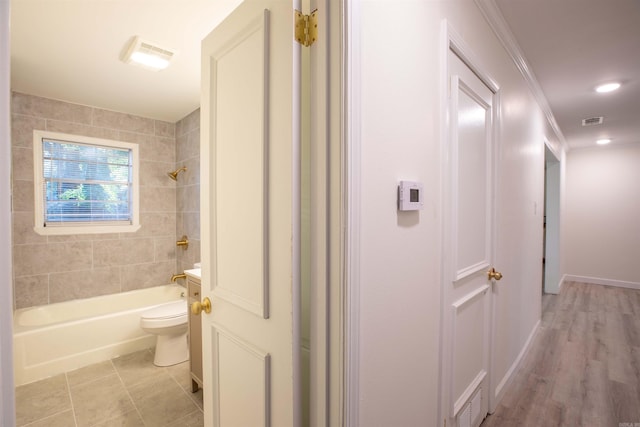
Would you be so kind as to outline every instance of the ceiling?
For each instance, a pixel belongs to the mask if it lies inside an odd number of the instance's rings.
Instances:
[[[556,120],[570,148],[593,147],[598,138],[611,138],[613,144],[640,143],[640,0],[494,0],[500,10],[541,87]],[[601,94],[595,92],[594,86],[612,81],[620,82],[623,86],[616,92]],[[582,127],[582,119],[603,115],[604,121],[602,125]]]
[[[171,122],[177,122],[200,106],[200,40],[239,4],[242,0],[11,0],[11,84],[14,91],[108,109]],[[120,59],[135,35],[177,52],[170,66],[163,71],[152,71],[123,63]]]
[[[242,0],[12,0],[12,88],[16,91],[173,122],[180,119],[199,107],[200,41]],[[567,143],[570,148],[591,147],[600,137],[610,137],[615,144],[640,143],[640,0],[495,0],[541,87]],[[120,60],[130,40],[136,35],[178,52],[169,68],[155,72],[125,64]],[[614,80],[624,85],[617,92],[601,95],[594,91],[595,85]],[[604,115],[604,124],[582,128],[581,119]]]

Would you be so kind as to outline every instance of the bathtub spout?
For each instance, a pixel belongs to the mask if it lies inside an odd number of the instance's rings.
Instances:
[[[183,274],[178,274],[172,275],[171,280],[171,282],[176,282],[177,279],[183,279],[187,277],[186,274],[182,273]]]

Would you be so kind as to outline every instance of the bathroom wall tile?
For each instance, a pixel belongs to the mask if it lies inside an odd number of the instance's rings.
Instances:
[[[120,377],[127,388],[149,379],[156,377],[168,377],[168,373],[162,368],[153,365],[154,354],[152,350],[148,349],[124,355],[111,360]]]
[[[181,174],[179,178],[178,185],[190,185],[199,184],[200,180],[200,161],[199,157],[195,157],[179,162],[181,166],[183,165],[187,167],[187,171]]]
[[[197,130],[176,137],[176,160],[184,160],[193,158],[198,157],[200,150],[200,134],[199,130]]]
[[[120,234],[118,233],[99,233],[95,234],[83,234],[61,235],[48,236],[47,238],[49,243],[73,242],[78,241],[112,240],[118,239]]]
[[[49,119],[46,124],[48,131],[79,135],[112,140],[117,140],[119,135],[117,130],[69,122]]]
[[[79,271],[60,273],[51,273],[49,279],[49,297],[50,303],[53,303],[116,293],[120,292],[121,287],[120,282],[120,269],[117,267],[110,267]]]
[[[140,144],[140,158],[146,160],[152,160],[158,162],[162,162],[175,164],[176,154],[176,143],[174,138],[153,137],[150,143]]]
[[[176,230],[176,236],[183,236],[181,235],[188,234],[186,231],[184,223],[184,216],[183,212],[177,210],[176,215],[176,224],[175,222]]]
[[[176,124],[168,122],[156,120],[154,123],[155,125],[155,135],[164,137],[175,138]]]
[[[180,120],[176,124],[176,136],[180,136],[199,128],[200,124],[200,108],[198,108]]]
[[[198,240],[191,240],[190,243],[189,250],[185,251],[183,254],[179,254],[178,261],[178,270],[183,271],[186,269],[192,269],[194,264],[201,261],[201,242]]]
[[[181,134],[176,136],[176,162],[181,162],[193,157],[193,153],[188,152],[190,148],[187,144],[188,140],[188,134]]]
[[[158,161],[175,163],[176,155],[175,138],[158,137],[154,142],[153,148],[154,152],[153,158]]]
[[[15,147],[24,147],[33,148],[33,130],[46,130],[46,119],[36,117],[14,114],[12,114],[11,132],[12,144]]]
[[[53,119],[77,123],[91,124],[91,118],[92,108],[86,106],[29,95],[13,92],[11,108],[13,113],[33,116],[43,118]]]
[[[23,212],[25,211],[34,212],[34,183],[32,179],[31,181],[14,179],[13,184],[13,211]]]
[[[175,163],[175,138],[162,137],[150,135],[133,133],[129,132],[121,131],[119,136],[119,140],[138,144],[140,149],[140,157],[142,160],[146,160],[170,163]]]
[[[58,272],[86,270],[92,268],[92,257],[91,242],[69,242],[67,243],[33,244],[21,245],[14,246],[14,272],[16,277],[23,276]]]
[[[31,148],[14,147],[12,150],[12,169],[13,179],[32,181],[34,180],[34,172],[33,149]]]
[[[180,271],[180,272],[194,268],[193,267],[193,263],[191,263],[184,261],[179,261],[178,264],[176,271]]]
[[[172,275],[177,273],[175,260],[155,262],[144,264],[129,265],[121,267],[122,291],[124,292],[132,290],[147,288],[156,286],[169,284]]]
[[[119,238],[126,239],[148,237],[175,237],[176,212],[142,212],[140,215],[140,221],[141,227],[136,233],[122,233]]]
[[[200,212],[200,184],[196,185],[191,185],[184,187],[183,198],[183,210],[186,212]]]
[[[173,422],[194,412],[198,409],[194,402],[189,398],[175,381],[168,375],[166,376],[154,377],[139,383],[129,388],[132,398],[146,425],[153,425],[157,426],[167,424]]]
[[[80,241],[78,242],[50,243],[47,245],[49,249],[45,258],[49,264],[48,272],[52,273],[59,272],[84,270],[92,267],[92,243],[87,241]]]
[[[176,212],[176,189],[168,187],[142,187],[140,197],[140,206],[141,212],[147,213],[148,212]]]
[[[140,161],[140,186],[150,186],[176,188],[176,182],[171,179],[167,174],[175,169],[173,163],[169,163],[152,161]]]
[[[126,239],[97,241],[93,242],[93,267],[119,266],[144,263],[153,261],[154,253],[154,246],[153,239],[149,238],[144,238],[140,239]]]
[[[154,120],[138,116],[96,108],[93,108],[93,126],[102,127],[146,134],[154,134]]]
[[[49,294],[48,287],[49,279],[47,274],[40,275],[16,277],[14,281],[15,285],[14,290],[15,308],[18,309],[41,305],[45,305],[49,303]]]
[[[16,425],[21,426],[40,419],[54,415],[61,412],[71,410],[71,403],[66,379],[64,373],[56,376],[29,384],[17,387],[15,392],[16,404]]]
[[[130,288],[156,285],[153,280],[167,283],[170,275],[176,273],[175,246],[172,253],[168,243],[171,239],[175,245],[177,223],[175,192],[176,184],[164,174],[175,168],[176,144],[176,124],[22,94],[15,92],[12,96],[12,131],[14,182],[13,220],[14,262],[16,306],[27,306],[78,297],[86,297],[119,291],[119,280],[108,280],[107,286],[97,284],[111,268],[119,273],[136,270],[125,266],[153,264],[154,259],[162,259],[160,272],[150,270],[149,275],[157,274],[155,279],[134,283],[131,278],[126,285]],[[132,142],[140,145],[142,166],[141,175],[141,229],[135,233],[87,234],[42,237],[33,231],[33,167],[32,150],[34,129],[38,129]],[[183,129],[194,129],[199,120],[198,112]]]
[[[186,187],[184,186],[178,186],[176,189],[176,211],[184,213],[185,212],[186,194]]]
[[[76,386],[70,387],[71,398],[73,399],[76,422],[78,427],[91,426],[105,420],[125,415],[135,409],[127,391],[117,374],[113,374],[93,381]]]
[[[154,259],[156,262],[163,261],[175,261],[176,257],[176,251],[184,252],[185,250],[176,246],[177,239],[173,238],[159,238],[154,240]]]
[[[46,244],[28,244],[24,245],[18,245],[13,247],[13,268],[15,277],[25,276],[39,274],[48,274],[48,268],[47,263],[44,258],[47,254],[49,246]]]
[[[34,231],[34,212],[14,212],[12,216],[13,220],[12,236],[14,245],[21,244],[36,243],[40,243],[42,244],[47,242],[47,237],[40,235]]]
[[[184,233],[193,238],[199,240],[200,238],[200,212],[183,212],[183,221]]]
[[[140,152],[140,158],[144,160],[158,160],[153,158],[153,146],[154,142],[157,137],[153,135],[147,134],[143,134],[131,132],[123,131],[118,131],[118,135],[117,140],[131,143],[138,144]]]

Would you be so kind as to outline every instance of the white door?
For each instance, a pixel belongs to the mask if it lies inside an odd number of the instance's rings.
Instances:
[[[493,116],[493,93],[451,49],[448,54],[449,86],[449,139],[447,149],[449,164],[446,185],[445,242],[443,338],[445,413],[449,425],[466,426],[478,426],[488,412],[490,369],[491,307],[492,280],[487,274],[493,267]]]
[[[205,39],[202,44],[201,165],[202,295],[210,299],[212,306],[210,314],[202,313],[204,405],[206,426],[237,427],[268,426],[294,426],[296,417],[298,372],[294,369],[297,348],[295,295],[299,286],[299,99],[299,48],[293,37],[293,9],[291,0],[246,0]]]

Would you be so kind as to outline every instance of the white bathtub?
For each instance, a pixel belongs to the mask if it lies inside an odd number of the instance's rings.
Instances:
[[[16,310],[14,314],[14,369],[16,385],[21,385],[118,356],[155,346],[155,336],[145,333],[139,326],[140,313],[154,306],[178,299],[186,300],[184,287],[173,284],[122,293]]]

